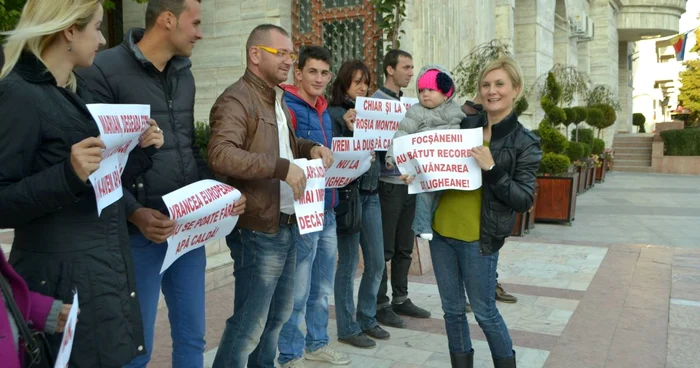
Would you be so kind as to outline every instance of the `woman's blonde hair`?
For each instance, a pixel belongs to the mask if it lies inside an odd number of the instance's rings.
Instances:
[[[0,79],[6,77],[15,66],[22,52],[26,50],[33,53],[40,61],[42,52],[53,42],[60,32],[74,25],[80,30],[84,29],[98,10],[104,0],[28,0],[22,11],[18,24],[15,30],[3,34],[8,36],[4,48],[6,62],[0,73]],[[72,91],[76,91],[76,82],[75,75],[71,72],[67,85]]]
[[[503,56],[490,62],[486,65],[479,75],[478,81],[479,91],[482,82],[485,76],[492,71],[500,69],[504,70],[509,76],[514,88],[519,88],[519,91],[515,99],[514,103],[517,103],[524,94],[524,83],[522,70],[517,61],[510,57],[506,56]]]

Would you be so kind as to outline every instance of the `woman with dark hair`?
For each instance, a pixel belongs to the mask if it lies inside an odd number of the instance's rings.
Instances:
[[[379,326],[375,318],[377,294],[384,269],[384,253],[381,222],[381,210],[377,192],[362,191],[359,183],[364,180],[377,181],[379,176],[379,163],[374,161],[370,170],[351,184],[339,190],[340,202],[336,211],[339,256],[334,287],[337,325],[339,341],[359,348],[371,348],[377,345],[370,337],[386,340],[391,336]],[[367,97],[371,80],[369,68],[359,60],[351,60],[343,63],[332,88],[331,105],[328,109],[333,121],[333,136],[352,137],[356,115],[355,99],[359,97]],[[355,304],[353,298],[355,272],[359,261],[358,243],[362,249],[364,264],[364,270],[358,295],[357,312],[355,321]]]

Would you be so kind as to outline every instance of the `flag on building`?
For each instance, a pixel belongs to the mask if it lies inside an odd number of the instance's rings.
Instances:
[[[671,44],[674,49],[677,62],[678,61],[683,61],[685,56],[686,45],[688,36],[688,32],[674,36],[671,40]]]
[[[672,47],[674,51],[676,60],[681,62],[685,60],[688,52],[692,49],[696,42],[695,29],[667,38],[661,39],[656,42],[657,48],[662,49],[666,47]]]

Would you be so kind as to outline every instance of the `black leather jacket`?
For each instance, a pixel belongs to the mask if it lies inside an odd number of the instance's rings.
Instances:
[[[499,123],[492,126],[492,135],[489,147],[496,165],[492,170],[483,172],[481,219],[480,237],[481,255],[488,255],[499,250],[503,245],[506,237],[510,235],[514,226],[517,212],[522,213],[528,211],[533,204],[536,173],[542,158],[542,153],[538,137],[520,124],[515,113],[511,114]],[[486,114],[473,115],[462,120],[461,129],[482,128],[487,125]]]

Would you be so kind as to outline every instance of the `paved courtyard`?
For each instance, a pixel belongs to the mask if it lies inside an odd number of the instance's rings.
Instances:
[[[551,367],[582,368],[608,367],[661,368],[700,368],[700,221],[700,177],[611,172],[607,179],[579,197],[576,218],[572,226],[538,224],[526,237],[511,237],[501,252],[499,266],[499,281],[520,300],[515,304],[497,304],[510,330],[517,353],[518,367],[529,368]],[[408,329],[386,328],[393,335],[389,341],[379,341],[376,349],[361,350],[336,342],[334,311],[332,307],[329,329],[333,346],[349,354],[353,361],[350,367],[450,367],[446,338],[435,278],[432,273],[410,277],[409,293],[414,303],[430,310],[433,317],[426,320],[408,319]],[[232,312],[233,286],[228,285],[207,292],[207,367],[213,361],[225,321]],[[151,367],[169,367],[171,349],[167,311],[163,307],[158,316],[155,350]],[[488,347],[483,335],[470,314],[471,330],[475,351],[475,367],[492,367]],[[323,367],[328,365],[307,363],[311,367]],[[9,237],[0,233],[0,244]]]

